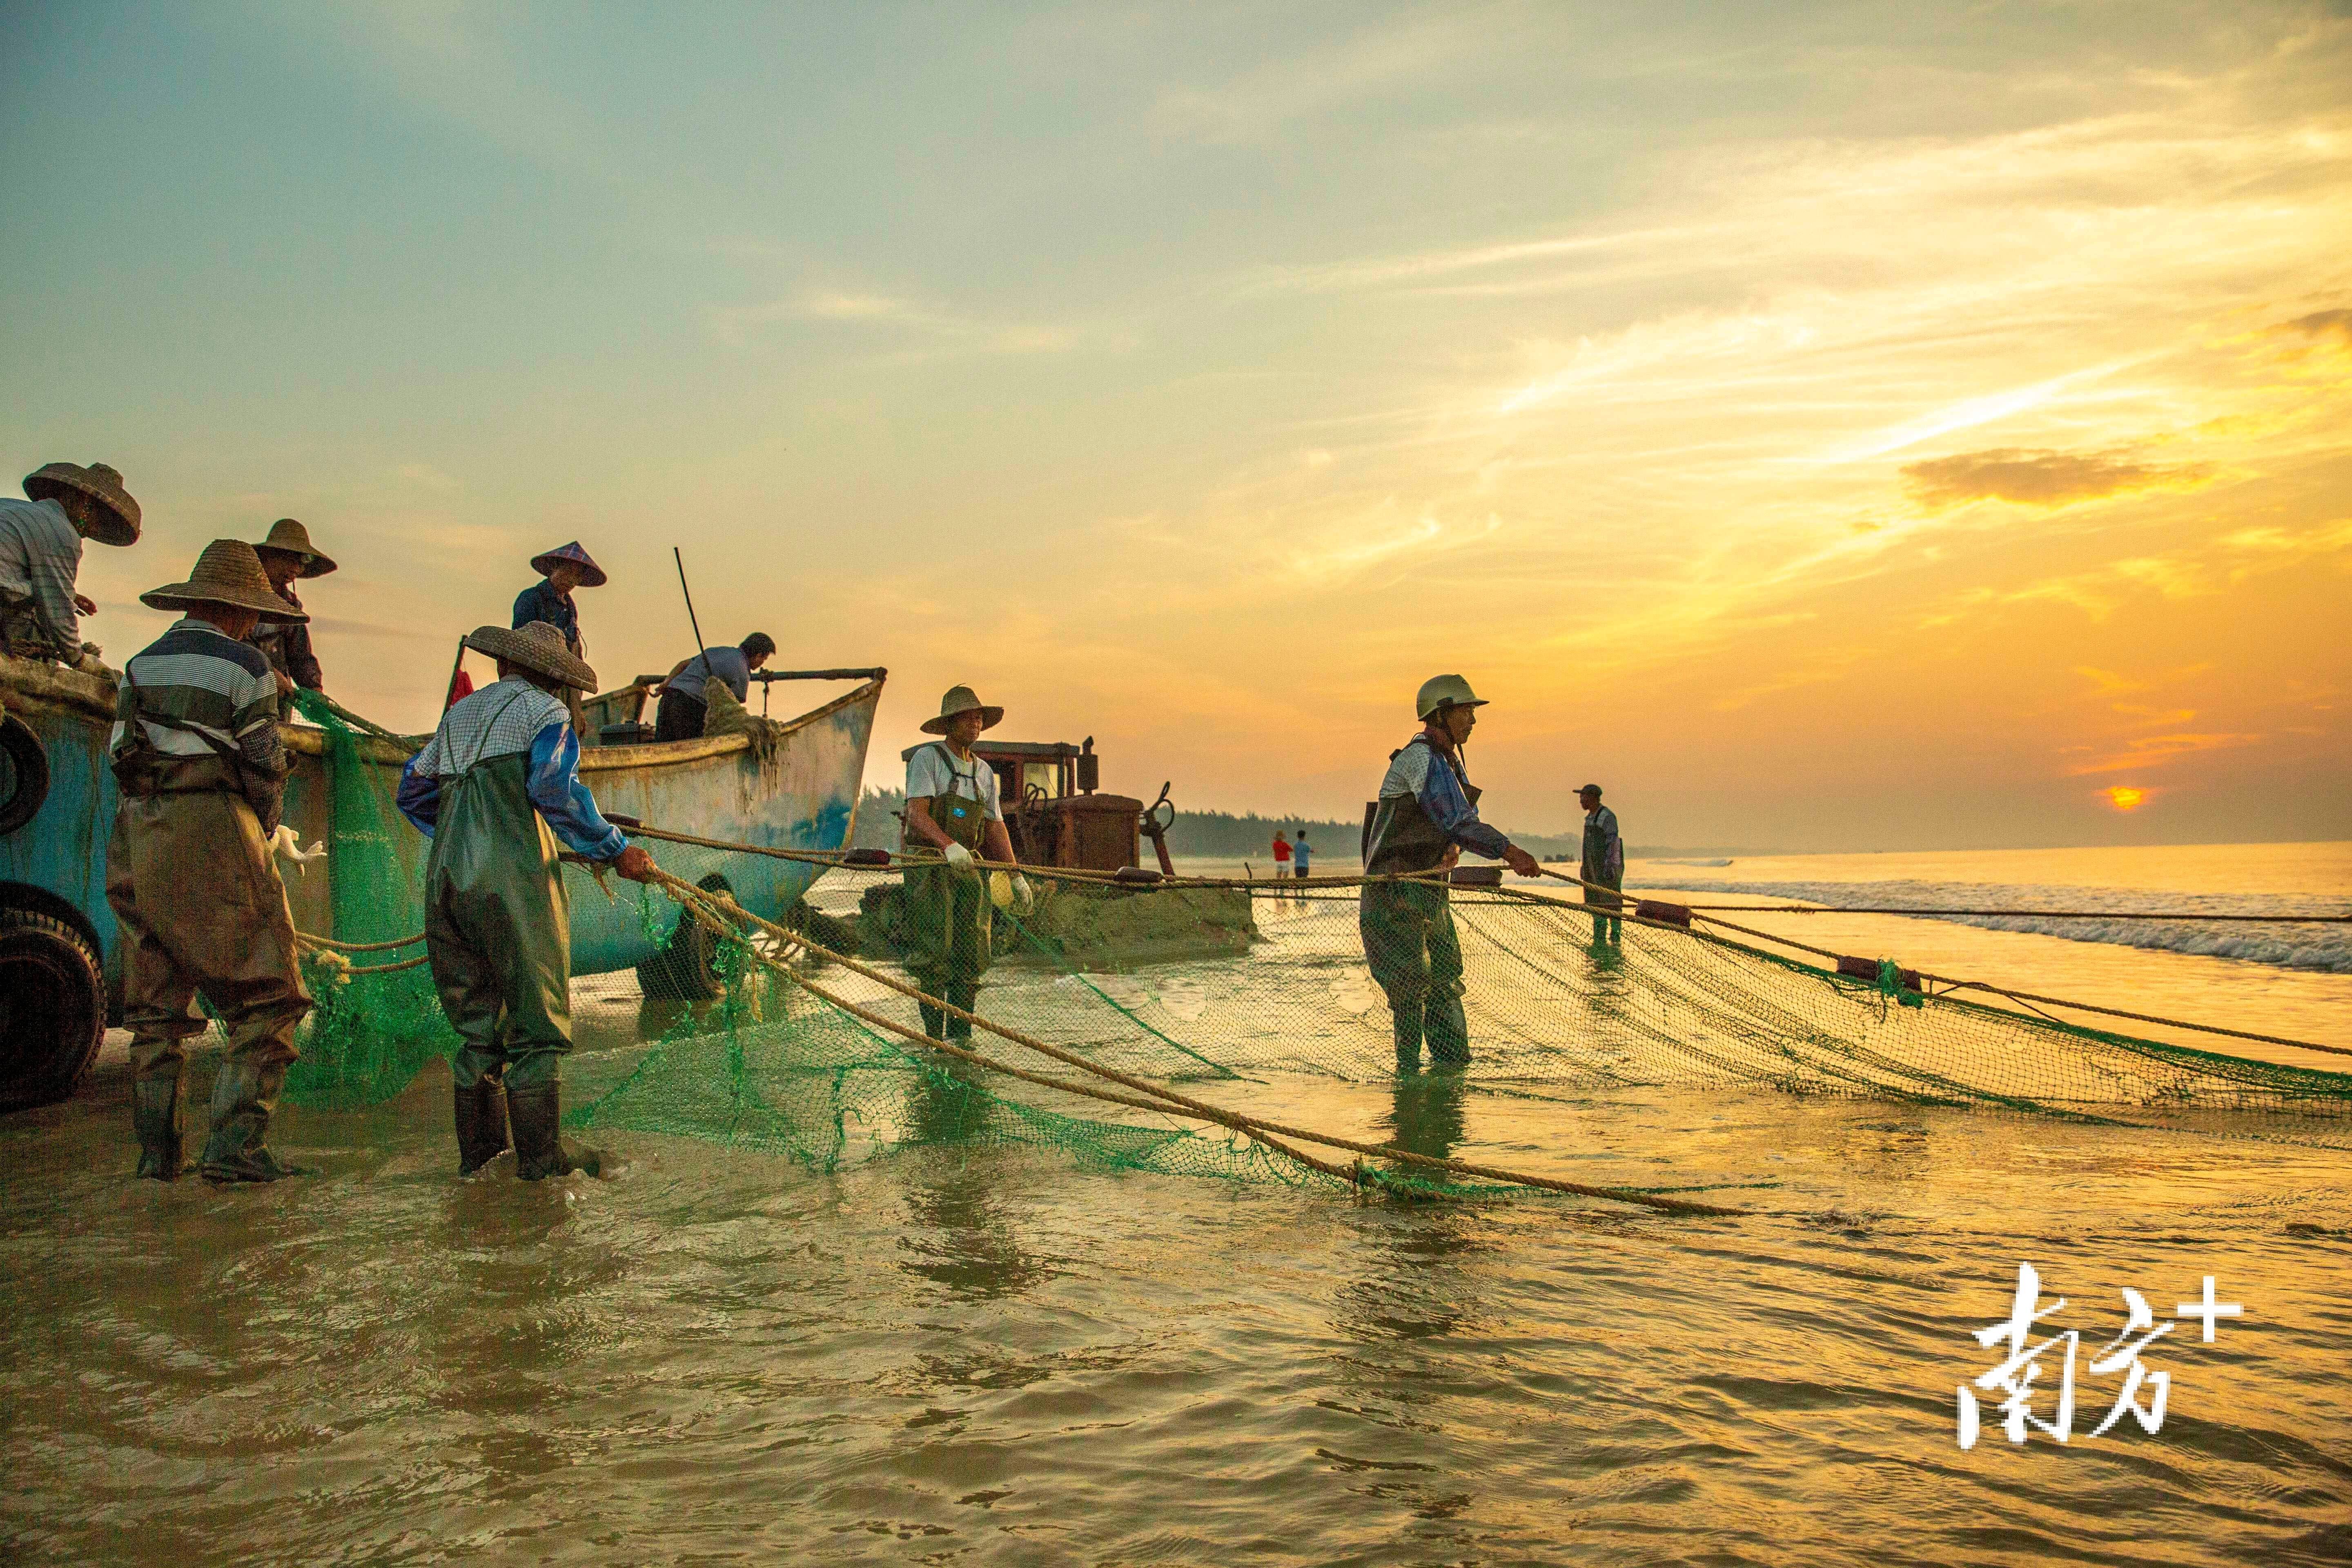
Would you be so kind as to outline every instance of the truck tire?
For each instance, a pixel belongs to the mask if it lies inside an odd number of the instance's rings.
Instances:
[[[705,1001],[717,997],[724,987],[716,963],[720,940],[689,912],[683,910],[664,951],[635,967],[642,995],[665,1000]],[[702,890],[733,896],[733,889],[725,876],[715,873],[704,876],[697,884]]]
[[[47,796],[50,779],[46,756],[38,736],[24,721],[11,715],[0,715],[0,836],[15,832],[31,821]]]
[[[79,930],[52,916],[24,908],[0,907],[0,1112],[51,1103],[66,1099],[87,1073],[104,1035],[106,999],[100,955]]]

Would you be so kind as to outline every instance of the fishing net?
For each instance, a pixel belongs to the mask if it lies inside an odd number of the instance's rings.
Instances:
[[[1021,1039],[974,1030],[963,1060],[923,1044],[920,1006],[903,991],[908,927],[898,870],[834,864],[805,901],[760,922],[694,918],[670,892],[565,869],[572,901],[614,900],[656,956],[633,971],[574,978],[575,1054],[565,1069],[567,1121],[576,1126],[681,1136],[786,1155],[817,1171],[913,1144],[1050,1149],[1089,1167],[1296,1183],[1337,1179],[1254,1138],[1165,1103],[1119,1104],[1009,1076],[1001,1067],[1107,1088],[1040,1047],[1229,1108],[1245,1107],[1267,1084],[1301,1078],[1393,1084],[1401,1068],[1390,988],[1459,1000],[1467,1061],[1439,1061],[1442,1027],[1421,1042],[1420,1074],[1499,1095],[1560,1098],[1621,1089],[1752,1087],[2031,1115],[2073,1121],[2352,1145],[2352,1077],[2105,1032],[1955,995],[1927,994],[1890,963],[1858,975],[1695,929],[1599,921],[1581,905],[1506,888],[1419,888],[1412,919],[1363,918],[1363,889],[1312,883],[1135,886],[1038,877],[1039,903],[994,915],[995,957],[972,1010]],[[394,770],[362,759],[364,738],[321,704],[303,711],[327,733],[333,929],[310,963],[318,1001],[287,1096],[299,1103],[350,1107],[386,1100],[454,1045],[421,963],[420,930],[423,844],[390,801]],[[745,886],[751,850],[645,839],[666,871],[698,888]],[[1384,1183],[1464,1191],[1481,1184],[1457,1173],[1394,1170],[1375,1155]],[[1433,933],[1442,922],[1459,946],[1458,976]],[[799,933],[852,963],[818,957],[786,933]]]

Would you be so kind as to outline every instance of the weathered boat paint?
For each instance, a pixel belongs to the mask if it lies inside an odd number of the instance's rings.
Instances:
[[[775,847],[833,851],[851,840],[873,721],[885,681],[877,678],[783,724],[775,748],[763,761],[742,735],[644,746],[593,748],[583,752],[583,775],[603,806],[677,832]],[[33,820],[0,839],[0,898],[16,897],[73,918],[99,945],[113,985],[119,972],[117,930],[105,897],[106,853],[119,796],[107,755],[115,700],[112,681],[0,655],[0,701],[39,735],[51,774],[48,795]],[[406,871],[403,909],[372,911],[372,924],[408,935],[422,930],[421,875],[430,842],[390,807],[397,777],[411,751],[397,742],[362,735],[354,744],[383,817],[363,831],[383,835]],[[593,973],[630,967],[654,955],[633,898],[608,900],[589,875],[569,867],[574,973]],[[284,813],[305,844],[331,839],[331,761],[325,733],[307,726],[280,726],[292,763]],[[729,874],[733,894],[756,914],[780,918],[814,880],[819,867],[741,856]],[[335,855],[284,877],[297,929],[337,937],[332,898]]]
[[[649,826],[698,837],[783,848],[835,851],[850,842],[874,719],[884,682],[877,678],[782,725],[774,749],[762,760],[742,735],[659,744],[590,748],[583,752],[582,776],[602,808],[636,817]],[[588,873],[568,866],[573,972],[584,975],[631,967],[656,955],[634,896],[609,900]],[[329,837],[331,763],[324,733],[290,726],[284,731],[294,762],[285,815],[306,843]],[[731,892],[746,908],[769,919],[781,918],[816,879],[821,867],[744,855],[727,872]],[[286,880],[298,929],[333,935],[333,855]],[[384,826],[406,870],[410,901],[402,934],[422,930],[421,872],[430,842],[395,813]],[[363,766],[385,771],[370,795],[387,803],[410,751],[397,742],[363,736],[355,742]],[[666,851],[657,840],[649,845],[659,860]]]
[[[0,839],[0,900],[25,902],[74,921],[96,944],[107,963],[110,989],[117,989],[116,925],[105,898],[106,851],[118,796],[107,753],[116,697],[112,681],[61,667],[0,655],[0,703],[38,736],[50,773],[48,794],[33,819]]]

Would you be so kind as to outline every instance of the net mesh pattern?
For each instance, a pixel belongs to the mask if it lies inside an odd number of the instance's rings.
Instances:
[[[2352,1075],[2280,1065],[2090,1029],[1968,999],[1904,991],[1890,964],[1873,984],[1738,942],[1627,922],[1612,937],[1581,905],[1500,889],[1454,889],[1443,902],[1459,942],[1467,1085],[1502,1094],[1744,1085],[2124,1125],[2352,1145]],[[1290,1183],[1326,1179],[1242,1136],[1173,1115],[1101,1104],[955,1061],[820,1001],[778,965],[913,1031],[922,1027],[915,1001],[756,931],[709,931],[658,890],[566,868],[572,900],[623,900],[661,954],[636,971],[574,978],[575,1054],[565,1069],[569,1124],[695,1138],[789,1156],[816,1170],[911,1143],[1008,1144],[1055,1150],[1087,1166]],[[1281,886],[1133,889],[1040,880],[1038,907],[995,915],[995,957],[973,1009],[986,1018],[1107,1066],[1244,1110],[1252,1082],[1290,1074],[1376,1082],[1398,1072],[1391,1002],[1370,963],[1356,891]],[[383,952],[313,955],[310,973],[320,1005],[305,1025],[288,1100],[346,1108],[383,1101],[455,1046],[424,966],[386,967],[422,955],[422,944]],[[422,930],[419,857],[402,856],[389,769],[360,764],[350,731],[321,710],[331,758],[334,939],[350,944],[392,942]],[[888,973],[903,977],[899,873],[845,868],[829,871],[789,924]],[[737,879],[747,851],[649,842],[663,868],[692,883]],[[1071,1077],[1071,1073],[983,1029],[970,1047],[991,1059]]]

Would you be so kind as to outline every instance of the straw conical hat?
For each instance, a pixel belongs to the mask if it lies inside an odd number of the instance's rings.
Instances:
[[[920,724],[923,732],[943,735],[948,731],[950,721],[959,714],[975,710],[982,713],[982,730],[992,728],[1003,721],[1003,710],[1002,707],[982,704],[971,688],[958,685],[943,695],[940,716]]]
[[[113,516],[77,527],[86,537],[109,545],[126,546],[135,543],[140,535],[142,512],[138,502],[125,490],[121,474],[102,462],[85,468],[67,462],[52,462],[24,479],[25,494],[31,500],[58,499],[62,491],[77,492],[100,501]]]
[[[256,611],[266,622],[299,623],[309,620],[308,614],[276,595],[252,545],[241,540],[215,540],[204,548],[189,581],[152,590],[141,595],[141,602],[153,608],[184,610],[203,604]]]
[[[579,586],[585,588],[602,586],[608,581],[605,574],[588,554],[579,542],[575,541],[532,557],[530,564],[543,575],[549,574],[553,564],[560,563],[569,563],[579,566],[583,573]]]
[[[338,570],[337,563],[316,550],[303,523],[291,518],[281,518],[273,524],[267,538],[256,545],[257,550],[267,549],[301,557],[304,563],[297,575],[302,579],[318,577]]]
[[[493,658],[530,669],[584,692],[593,692],[598,680],[592,668],[570,652],[561,631],[547,623],[534,620],[517,629],[485,625],[463,639],[466,647]]]

